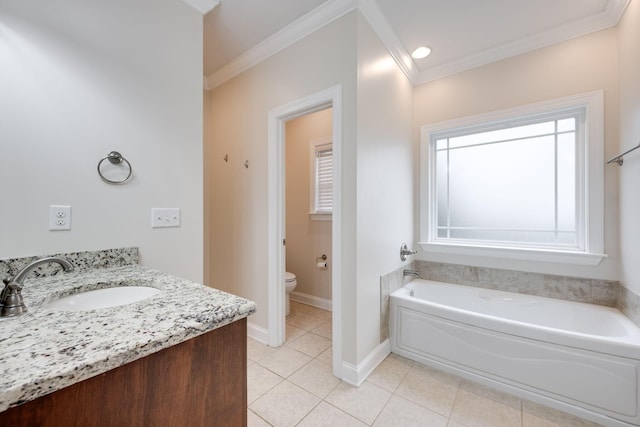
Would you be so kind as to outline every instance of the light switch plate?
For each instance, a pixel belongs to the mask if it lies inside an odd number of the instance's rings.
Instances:
[[[152,208],[151,212],[152,214],[152,218],[151,222],[152,228],[179,227],[181,226],[180,219],[180,208]]]

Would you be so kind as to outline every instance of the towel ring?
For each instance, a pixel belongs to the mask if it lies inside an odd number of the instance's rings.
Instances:
[[[132,175],[132,167],[129,161],[125,158],[117,151],[111,151],[108,155],[100,160],[97,166],[97,171],[102,180],[110,184],[122,184],[128,181]],[[124,161],[129,169],[128,175],[122,180],[111,180],[105,177],[102,173],[100,169],[101,165],[106,159],[112,164],[119,164]]]

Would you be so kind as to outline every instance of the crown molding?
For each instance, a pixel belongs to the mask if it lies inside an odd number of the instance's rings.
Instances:
[[[294,22],[234,59],[217,71],[206,77],[209,90],[214,88],[230,79],[291,45],[312,33],[357,8],[357,0],[330,0]]]
[[[220,0],[182,0],[186,3],[204,15],[212,10],[220,4]]]
[[[397,64],[411,82],[415,84],[418,74],[418,70],[410,55],[375,0],[358,0],[358,6],[359,10],[367,20],[383,43]]]
[[[239,74],[355,9],[359,10],[367,20],[383,43],[396,63],[414,86],[511,57],[617,25],[631,0],[609,0],[606,8],[601,13],[528,38],[518,40],[431,68],[420,71],[375,0],[330,0],[295,21],[291,24],[239,56],[215,72],[204,77],[203,85],[206,90],[211,90]],[[183,0],[200,10],[195,4],[214,4],[212,8],[219,4],[219,0]]]
[[[617,25],[623,14],[630,0],[610,0],[604,11],[599,14],[574,22],[534,36],[518,40],[485,50],[473,55],[419,72],[414,84],[420,84],[435,80],[443,77],[465,71],[484,65],[495,62],[548,46],[562,42]]]

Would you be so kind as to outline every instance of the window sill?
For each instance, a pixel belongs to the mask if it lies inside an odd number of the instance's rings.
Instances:
[[[508,259],[528,261],[548,262],[566,264],[594,266],[598,265],[608,255],[602,254],[568,251],[530,248],[511,248],[491,246],[480,246],[465,244],[437,243],[430,242],[419,242],[421,249],[426,252],[445,254],[476,256]]]
[[[312,212],[308,213],[309,216],[311,221],[332,221],[332,213],[319,213]]]

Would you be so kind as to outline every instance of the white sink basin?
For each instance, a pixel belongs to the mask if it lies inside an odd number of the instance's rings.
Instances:
[[[76,293],[46,302],[42,305],[42,308],[64,311],[82,311],[114,307],[128,304],[140,301],[151,297],[161,292],[159,289],[146,286],[120,286]]]

